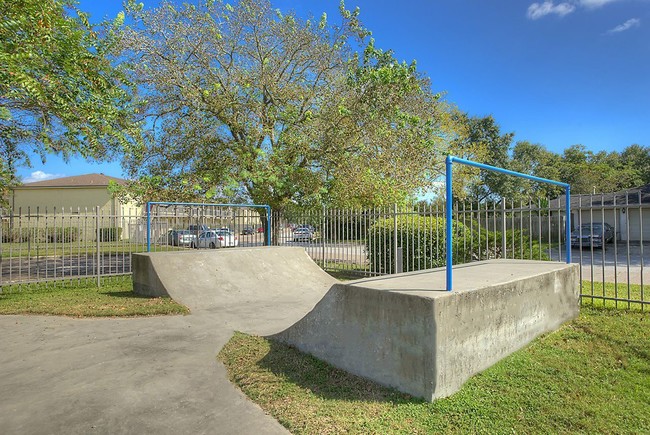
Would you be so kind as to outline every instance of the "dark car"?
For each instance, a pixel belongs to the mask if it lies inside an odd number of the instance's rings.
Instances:
[[[209,226],[204,224],[200,224],[198,225],[189,225],[188,230],[194,234],[200,233],[206,231],[207,231],[211,228],[207,227]]]
[[[249,226],[247,226],[243,228],[241,232],[241,235],[251,235],[255,233],[256,231],[253,227]]]
[[[583,224],[571,233],[571,246],[577,248],[591,247],[598,248],[603,248],[605,244],[613,241],[615,236],[615,232],[613,227],[606,223],[593,222]]]

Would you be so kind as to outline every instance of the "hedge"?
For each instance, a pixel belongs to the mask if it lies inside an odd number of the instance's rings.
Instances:
[[[118,227],[105,227],[100,229],[100,242],[112,242],[120,240],[122,231],[122,228]]]
[[[404,272],[446,266],[446,220],[440,217],[420,216],[402,216],[397,218],[397,238],[398,244],[402,243],[402,263]],[[481,227],[479,236],[479,225],[473,221],[466,224],[455,221],[452,224],[453,255],[452,261],[454,265],[479,260],[502,257],[502,233],[489,231]],[[366,243],[366,250],[373,270],[382,273],[394,272],[394,237],[395,222],[393,218],[379,219],[369,228]],[[540,259],[548,259],[544,253],[540,254],[539,244],[535,241],[531,242],[528,236],[518,231],[508,230],[506,236],[507,258]],[[513,239],[516,243],[514,253],[512,251]]]

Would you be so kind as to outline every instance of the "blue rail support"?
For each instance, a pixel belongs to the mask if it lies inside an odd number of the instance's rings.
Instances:
[[[225,207],[248,208],[263,208],[266,210],[267,226],[268,227],[266,245],[271,247],[271,230],[272,224],[271,207],[268,205],[244,204],[231,204],[193,203],[171,202],[146,202],[147,228],[147,252],[150,252],[151,248],[151,205],[168,205],[191,206],[202,206]]]
[[[452,188],[453,177],[452,176],[452,167],[453,163],[458,163],[479,168],[480,169],[489,170],[530,180],[560,186],[565,189],[566,216],[565,234],[567,243],[566,256],[566,263],[570,265],[571,261],[570,239],[571,231],[570,196],[570,185],[562,182],[542,178],[476,162],[448,155],[446,159],[446,257],[447,261],[446,266],[446,290],[451,291],[453,287],[452,264],[453,257],[452,234],[452,221],[453,217],[452,210],[453,205]]]

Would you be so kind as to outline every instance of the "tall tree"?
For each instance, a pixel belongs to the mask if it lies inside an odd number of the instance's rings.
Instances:
[[[519,141],[513,146],[510,168],[515,171],[551,180],[561,181],[559,168],[560,164],[560,156],[547,150],[541,144],[535,144],[525,141]],[[534,182],[529,180],[518,179],[518,191],[515,200],[529,200],[553,198],[563,192],[562,188],[551,184]]]
[[[66,157],[74,154],[95,159],[105,159],[129,145],[137,135],[137,127],[130,118],[129,91],[123,76],[111,64],[107,54],[111,44],[111,27],[104,33],[89,24],[87,15],[76,8],[76,2],[72,0],[0,0],[0,152],[2,156],[2,169],[0,185],[5,190],[14,180],[17,165],[30,165],[27,149],[38,154],[44,161],[48,153],[56,153]]]
[[[466,134],[458,139],[456,146],[465,156],[480,163],[509,169],[510,161],[510,151],[514,133],[508,133],[502,134],[499,126],[491,115],[484,117],[469,117],[465,115],[464,120],[467,127]],[[480,202],[505,197],[512,198],[518,182],[512,177],[491,171],[481,171],[469,170],[475,174],[474,180],[467,183],[467,190],[472,201]]]
[[[638,144],[632,144],[624,149],[620,156],[621,164],[625,167],[636,171],[639,179],[635,180],[635,185],[630,187],[638,187],[646,184],[650,184],[650,146],[642,146]]]
[[[227,197],[269,204],[279,211],[292,204],[334,203],[369,204],[402,198],[425,180],[436,176],[444,149],[450,110],[430,89],[430,83],[416,71],[415,66],[397,62],[391,52],[382,52],[370,42],[361,57],[355,54],[356,47],[365,43],[369,33],[359,22],[359,10],[349,11],[341,4],[341,22],[332,26],[324,14],[320,19],[302,20],[292,13],[285,15],[272,9],[267,0],[241,0],[232,6],[219,0],[179,6],[164,1],[157,9],[145,10],[130,2],[129,11],[134,23],[122,33],[122,48],[134,81],[138,83],[143,112],[149,126],[146,145],[127,154],[126,163],[136,182],[129,188],[145,198],[189,199]]]

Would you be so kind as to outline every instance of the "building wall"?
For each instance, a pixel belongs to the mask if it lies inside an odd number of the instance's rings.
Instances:
[[[130,202],[123,205],[117,198],[113,198],[111,194],[105,186],[96,187],[75,187],[19,188],[14,190],[9,202],[14,218],[4,216],[10,227],[17,227],[19,221],[21,226],[40,227],[53,226],[82,228],[85,237],[93,237],[95,224],[89,224],[99,218],[99,227],[115,227],[122,228],[121,239],[128,239],[139,234],[142,220],[142,207],[138,207],[136,203]]]
[[[630,241],[637,241],[641,240],[646,241],[650,241],[650,207],[641,207],[637,206],[631,206],[626,209],[627,220],[629,227],[629,237]],[[626,240],[627,234],[623,234],[622,240]]]
[[[592,209],[572,210],[573,220],[572,227],[576,228],[581,224],[587,224],[593,222],[605,222],[614,227],[617,233],[617,239],[621,241],[627,241],[629,236],[629,240],[636,242],[641,240],[650,241],[650,206],[645,205],[641,207],[635,205],[628,208],[622,207],[604,209],[599,206]]]
[[[56,208],[56,212],[68,213],[81,212],[79,213],[93,212],[98,205],[100,208],[100,213],[105,214],[115,214],[117,209],[116,204],[117,200],[113,199],[105,186],[99,187],[82,187],[78,188],[74,187],[56,188],[20,188],[14,189],[10,204],[15,214],[26,214],[29,208],[30,213],[36,213],[38,208],[38,213],[53,213]]]

